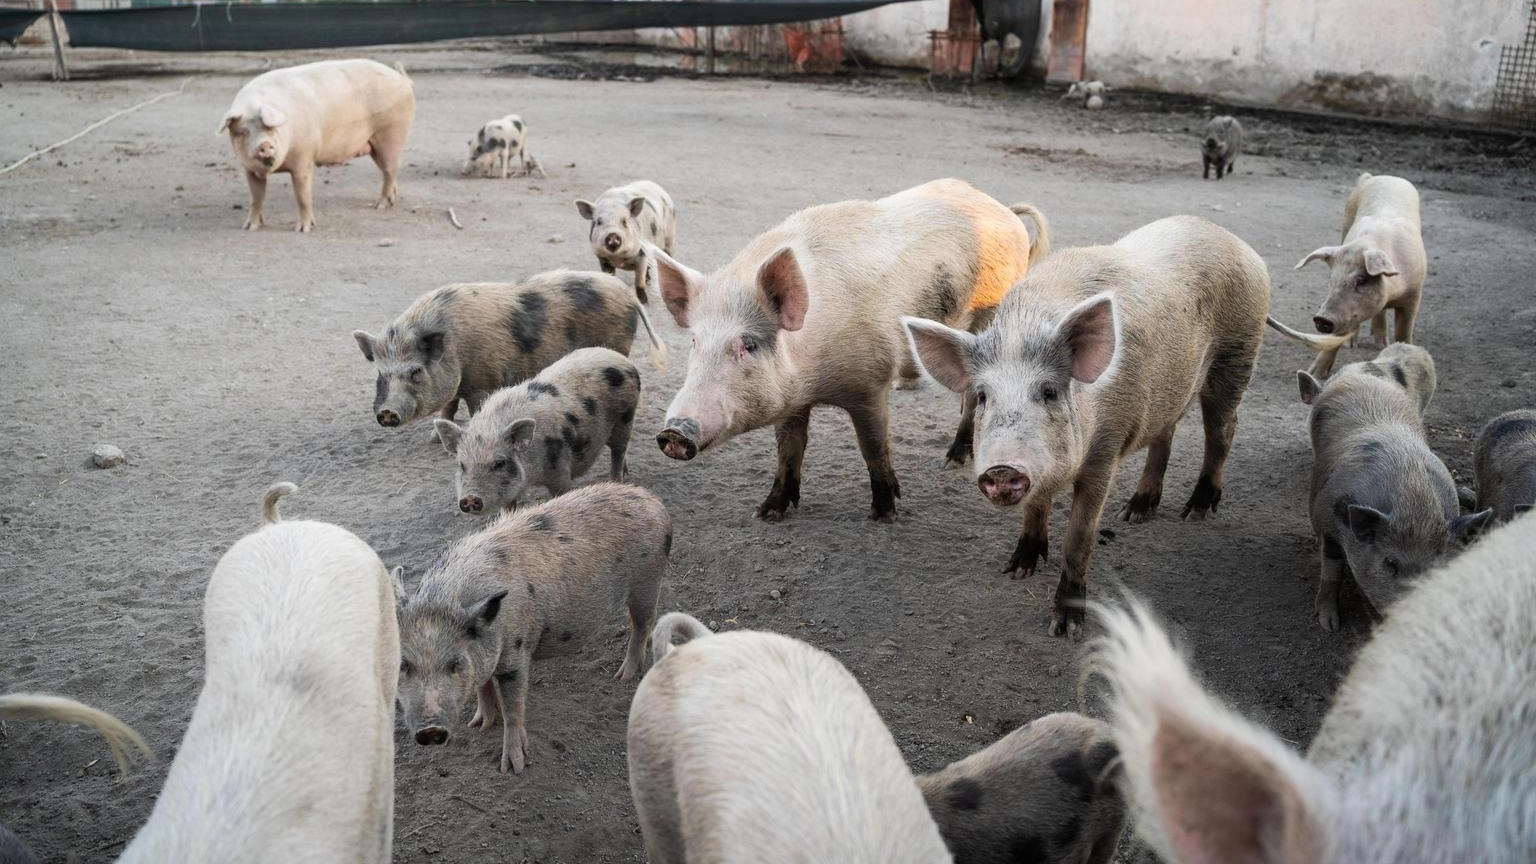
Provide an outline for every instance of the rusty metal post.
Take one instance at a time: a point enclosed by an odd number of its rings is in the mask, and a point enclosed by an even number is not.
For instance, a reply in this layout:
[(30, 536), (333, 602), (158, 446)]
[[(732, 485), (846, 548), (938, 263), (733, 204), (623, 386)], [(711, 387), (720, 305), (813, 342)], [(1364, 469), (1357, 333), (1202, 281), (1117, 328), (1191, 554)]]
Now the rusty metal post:
[(707, 32), (706, 65), (706, 73), (712, 75), (715, 73), (716, 39), (716, 27), (710, 26)]
[(57, 0), (49, 0), (50, 11), (48, 15), (54, 56), (53, 61), (52, 76), (54, 80), (69, 80), (69, 75), (62, 44)]

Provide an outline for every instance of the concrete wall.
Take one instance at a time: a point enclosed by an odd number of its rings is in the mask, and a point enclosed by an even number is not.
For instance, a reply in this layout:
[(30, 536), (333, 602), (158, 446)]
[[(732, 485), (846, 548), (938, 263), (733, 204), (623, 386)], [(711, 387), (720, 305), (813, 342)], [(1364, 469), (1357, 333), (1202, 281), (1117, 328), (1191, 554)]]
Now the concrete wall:
[(1158, 0), (1091, 0), (1085, 60), (1087, 76), (1125, 87), (1211, 95), (1238, 101), (1343, 110), (1396, 116), (1425, 115), (1475, 121), (1488, 118), (1500, 47), (1523, 39), (1530, 8), (1529, 0)]

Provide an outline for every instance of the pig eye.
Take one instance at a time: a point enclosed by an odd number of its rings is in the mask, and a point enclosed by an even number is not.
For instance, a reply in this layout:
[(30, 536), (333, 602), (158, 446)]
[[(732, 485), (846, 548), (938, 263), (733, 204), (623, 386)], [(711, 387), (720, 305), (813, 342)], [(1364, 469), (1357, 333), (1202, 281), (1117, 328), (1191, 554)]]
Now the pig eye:
[(410, 674), (411, 668), (409, 661), (402, 658), (400, 665), (400, 670), (401, 674)]
[(505, 469), (507, 465), (507, 459), (496, 459), (492, 465), (492, 469), (496, 471), (501, 471)]
[(420, 367), (415, 367), (408, 373), (410, 381), (414, 383), (422, 383), (425, 377), (425, 370)]
[(979, 408), (985, 405), (987, 400), (986, 392), (982, 388), (977, 388), (975, 392), (975, 399), (977, 407)]
[(755, 353), (759, 347), (756, 341), (750, 337), (744, 336), (741, 340), (741, 347), (744, 352), (748, 354)]
[(1391, 571), (1392, 575), (1397, 575), (1399, 568), (1399, 562), (1397, 558), (1389, 556), (1384, 559), (1384, 565)]
[(458, 465), (460, 472), (467, 472), (467, 467), (465, 463), (461, 461)]
[(446, 668), (448, 674), (456, 674), (463, 670), (463, 664), (462, 658), (455, 657), (448, 662)]
[(1059, 397), (1059, 392), (1057, 387), (1053, 384), (1047, 383), (1042, 386), (1041, 391), (1041, 400), (1047, 403), (1053, 403), (1057, 401)]

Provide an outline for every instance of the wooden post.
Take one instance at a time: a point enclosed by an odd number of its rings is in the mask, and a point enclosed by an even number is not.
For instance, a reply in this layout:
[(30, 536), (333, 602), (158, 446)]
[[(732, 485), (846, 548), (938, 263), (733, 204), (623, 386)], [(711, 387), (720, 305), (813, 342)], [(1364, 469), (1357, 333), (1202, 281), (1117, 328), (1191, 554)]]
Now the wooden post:
[(710, 26), (707, 32), (706, 65), (706, 74), (714, 75), (715, 70), (716, 42), (716, 27)]
[(62, 45), (57, 0), (49, 0), (49, 20), (54, 56), (52, 76), (55, 80), (69, 80), (69, 74)]

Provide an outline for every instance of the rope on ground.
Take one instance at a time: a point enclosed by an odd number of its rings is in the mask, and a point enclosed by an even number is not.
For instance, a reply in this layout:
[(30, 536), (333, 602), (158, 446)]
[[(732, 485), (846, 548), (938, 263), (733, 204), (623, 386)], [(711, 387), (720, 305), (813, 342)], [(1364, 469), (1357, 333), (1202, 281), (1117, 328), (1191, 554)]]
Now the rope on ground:
[(118, 118), (134, 112), (168, 98), (181, 95), (192, 78), (187, 78), (177, 90), (166, 92), (134, 105), (111, 114), (91, 124), (72, 136), (32, 152), (15, 162), (0, 169), (0, 176), (15, 170), (26, 163), (72, 142)]

